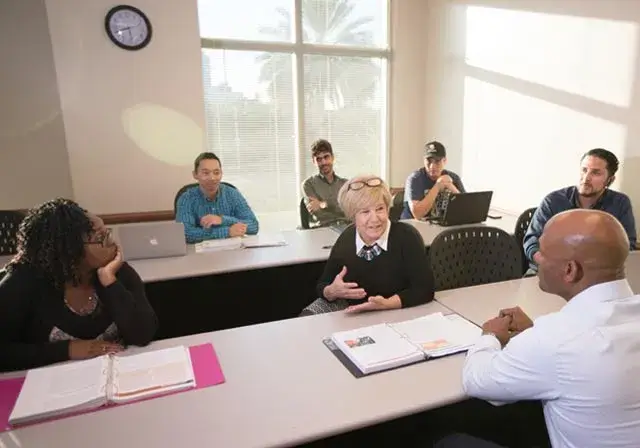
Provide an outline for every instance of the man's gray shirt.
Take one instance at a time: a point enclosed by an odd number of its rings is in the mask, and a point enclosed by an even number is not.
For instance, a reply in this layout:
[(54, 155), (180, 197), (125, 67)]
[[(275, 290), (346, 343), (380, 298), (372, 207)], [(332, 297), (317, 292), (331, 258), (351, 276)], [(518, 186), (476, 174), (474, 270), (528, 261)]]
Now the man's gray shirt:
[(325, 209), (320, 209), (311, 214), (311, 218), (310, 223), (311, 227), (323, 227), (328, 226), (338, 221), (345, 221), (346, 218), (338, 203), (338, 193), (341, 188), (348, 180), (334, 174), (333, 182), (329, 183), (325, 177), (319, 174), (317, 174), (308, 178), (303, 182), (302, 187), (305, 203), (308, 203), (309, 198), (313, 197), (328, 204)]

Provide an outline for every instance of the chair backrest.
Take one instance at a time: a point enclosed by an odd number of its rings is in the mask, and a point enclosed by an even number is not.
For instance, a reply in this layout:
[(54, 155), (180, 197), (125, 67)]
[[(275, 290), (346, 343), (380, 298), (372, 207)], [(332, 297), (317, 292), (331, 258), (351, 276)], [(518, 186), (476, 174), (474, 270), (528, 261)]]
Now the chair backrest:
[(522, 263), (523, 275), (526, 273), (529, 267), (529, 263), (524, 253), (523, 243), (524, 237), (527, 231), (534, 213), (538, 207), (533, 207), (526, 210), (518, 217), (514, 231), (514, 236), (517, 243), (520, 247), (522, 252), (523, 258), (523, 265)]
[(0, 211), (0, 255), (6, 256), (15, 254), (17, 250), (17, 236), (18, 228), (24, 217), (24, 213), (19, 211)]
[(198, 183), (191, 183), (186, 185), (185, 185), (179, 189), (175, 196), (174, 201), (174, 215), (176, 214), (177, 210), (177, 204), (180, 197), (180, 196), (188, 190), (194, 187), (198, 187)]
[(392, 205), (390, 211), (389, 217), (390, 221), (395, 222), (399, 221), (404, 207), (404, 191), (399, 191), (393, 196)]
[(310, 229), (310, 221), (311, 217), (308, 210), (307, 210), (304, 198), (302, 198), (299, 204), (300, 224), (302, 229)]
[(512, 236), (498, 228), (487, 226), (470, 226), (444, 230), (434, 240), (429, 249), (436, 291), (484, 284), (521, 278), (522, 252)]
[(238, 188), (234, 185), (228, 182), (222, 181), (221, 184), (223, 184), (232, 188), (236, 189)]
[[(192, 183), (185, 185), (179, 189), (175, 196), (174, 201), (174, 215), (176, 214), (177, 210), (177, 204), (180, 196), (186, 191), (194, 187), (198, 187), (198, 183)], [(230, 183), (224, 181), (220, 183), (223, 184), (232, 188), (237, 189), (237, 187)]]

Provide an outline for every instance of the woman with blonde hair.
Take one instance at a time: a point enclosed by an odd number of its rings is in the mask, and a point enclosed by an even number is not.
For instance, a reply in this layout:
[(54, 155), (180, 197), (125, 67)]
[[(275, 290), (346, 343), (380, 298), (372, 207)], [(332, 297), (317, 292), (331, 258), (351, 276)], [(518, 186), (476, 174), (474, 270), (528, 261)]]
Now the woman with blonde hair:
[(366, 175), (350, 179), (341, 189), (338, 196), (339, 203), (347, 218), (353, 223), (342, 232), (332, 249), (317, 287), (318, 298), (303, 310), (301, 316), (344, 310), (354, 312), (394, 309), (426, 303), (434, 299), (434, 285), (432, 272), (427, 258), (423, 238), (413, 226), (400, 222), (390, 222), (389, 215), (392, 200), (388, 185), (378, 176)]

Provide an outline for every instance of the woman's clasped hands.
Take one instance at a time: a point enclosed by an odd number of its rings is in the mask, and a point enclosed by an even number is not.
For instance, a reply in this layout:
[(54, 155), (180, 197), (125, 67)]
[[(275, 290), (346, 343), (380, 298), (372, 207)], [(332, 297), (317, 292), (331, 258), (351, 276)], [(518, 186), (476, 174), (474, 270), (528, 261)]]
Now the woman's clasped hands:
[[(362, 300), (368, 297), (365, 290), (359, 286), (356, 282), (347, 282), (344, 280), (347, 273), (346, 265), (336, 276), (331, 284), (325, 287), (324, 292), (325, 298), (329, 301), (333, 301), (338, 299), (351, 300)], [(344, 311), (351, 313), (397, 308), (395, 301), (379, 296), (370, 296), (366, 302), (359, 304), (350, 306)]]

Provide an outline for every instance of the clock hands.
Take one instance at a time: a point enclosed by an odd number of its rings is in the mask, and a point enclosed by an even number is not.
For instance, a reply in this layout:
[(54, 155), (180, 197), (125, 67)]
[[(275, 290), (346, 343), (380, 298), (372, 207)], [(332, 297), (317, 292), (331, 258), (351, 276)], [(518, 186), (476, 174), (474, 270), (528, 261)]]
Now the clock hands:
[(145, 47), (148, 43), (151, 37), (151, 24), (144, 13), (133, 6), (119, 5), (110, 9), (105, 18), (105, 25), (107, 33), (109, 37), (115, 45), (127, 50), (138, 50)]

